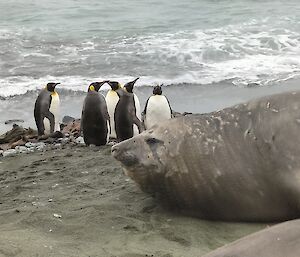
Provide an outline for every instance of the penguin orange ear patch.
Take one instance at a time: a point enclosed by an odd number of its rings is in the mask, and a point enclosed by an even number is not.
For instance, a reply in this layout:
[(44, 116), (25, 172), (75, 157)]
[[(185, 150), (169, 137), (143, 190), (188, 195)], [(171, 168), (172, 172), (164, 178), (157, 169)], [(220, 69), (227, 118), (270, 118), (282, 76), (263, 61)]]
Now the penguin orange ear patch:
[(95, 91), (95, 87), (92, 85), (89, 87), (90, 91)]

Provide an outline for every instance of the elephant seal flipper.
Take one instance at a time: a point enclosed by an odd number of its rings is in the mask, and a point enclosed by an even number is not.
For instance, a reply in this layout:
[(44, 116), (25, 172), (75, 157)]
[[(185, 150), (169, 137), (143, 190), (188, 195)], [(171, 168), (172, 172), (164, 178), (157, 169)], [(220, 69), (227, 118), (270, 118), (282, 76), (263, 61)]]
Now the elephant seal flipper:
[(242, 238), (229, 244), (219, 248), (201, 257), (270, 257), (296, 257), (300, 256), (300, 219), (282, 223), (252, 234)]

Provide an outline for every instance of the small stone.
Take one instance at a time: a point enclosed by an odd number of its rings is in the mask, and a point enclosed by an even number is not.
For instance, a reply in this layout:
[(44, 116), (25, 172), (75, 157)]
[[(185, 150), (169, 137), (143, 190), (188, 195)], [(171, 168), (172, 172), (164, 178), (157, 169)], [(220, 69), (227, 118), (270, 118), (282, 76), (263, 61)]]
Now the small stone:
[(14, 149), (16, 150), (20, 153), (27, 153), (28, 152), (28, 148), (24, 146), (19, 146), (18, 149)]
[(58, 143), (53, 146), (57, 149), (61, 148), (61, 144), (59, 143)]
[(10, 149), (3, 152), (3, 157), (13, 156), (17, 154), (17, 151), (14, 149)]
[(52, 215), (56, 218), (62, 218), (62, 216), (58, 214), (53, 213), (55, 214)]
[(75, 142), (78, 144), (85, 144), (83, 137), (79, 137), (75, 139)]
[(27, 142), (25, 145), (25, 147), (29, 148), (37, 146), (36, 145), (36, 144), (31, 142)]
[(41, 146), (44, 147), (47, 145), (43, 142), (39, 142), (35, 144), (36, 147), (40, 147), (38, 146), (42, 147)]

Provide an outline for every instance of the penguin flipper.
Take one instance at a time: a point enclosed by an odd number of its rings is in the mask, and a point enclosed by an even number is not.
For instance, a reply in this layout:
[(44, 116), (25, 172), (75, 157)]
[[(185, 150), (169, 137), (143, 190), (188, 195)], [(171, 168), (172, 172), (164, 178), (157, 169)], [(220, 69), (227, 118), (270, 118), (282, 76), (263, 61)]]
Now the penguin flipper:
[(145, 117), (146, 114), (147, 106), (148, 106), (148, 102), (150, 98), (151, 97), (149, 97), (146, 102), (144, 110), (142, 113), (143, 113)]
[(136, 126), (137, 125), (139, 132), (140, 133), (144, 131), (144, 128), (141, 121), (135, 116), (133, 118), (133, 122)]
[(171, 113), (171, 117), (174, 117), (172, 107), (171, 109), (170, 103), (167, 97), (165, 96), (166, 99), (168, 103)]
[(45, 117), (49, 119), (50, 125), (50, 133), (53, 133), (54, 131), (55, 122), (55, 118), (53, 114), (49, 111), (46, 113), (45, 112)]

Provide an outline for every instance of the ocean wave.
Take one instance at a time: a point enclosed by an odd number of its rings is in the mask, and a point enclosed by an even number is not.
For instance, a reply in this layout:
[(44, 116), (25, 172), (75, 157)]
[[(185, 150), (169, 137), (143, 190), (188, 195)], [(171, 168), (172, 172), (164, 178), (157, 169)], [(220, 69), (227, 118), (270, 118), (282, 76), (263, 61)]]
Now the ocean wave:
[[(0, 97), (4, 99), (20, 95), (24, 95), (31, 92), (36, 92), (44, 88), (48, 82), (61, 82), (57, 89), (65, 94), (72, 93), (82, 93), (87, 91), (89, 84), (96, 81), (109, 80), (119, 81), (123, 85), (128, 82), (136, 78), (136, 77), (125, 76), (121, 77), (111, 76), (106, 77), (90, 78), (77, 76), (71, 77), (61, 77), (48, 76), (36, 79), (31, 77), (12, 77), (4, 79), (0, 79)], [(161, 77), (160, 78), (145, 76), (140, 77), (135, 86), (138, 87), (145, 87), (163, 84), (165, 86), (174, 86), (179, 85), (190, 86), (217, 85), (226, 85), (231, 84), (245, 87), (262, 86), (279, 83), (291, 79), (300, 78), (300, 74), (292, 74), (288, 76), (282, 76), (281, 78), (265, 80), (265, 84), (261, 84), (253, 81), (260, 81), (257, 77), (253, 78), (247, 82), (243, 79), (238, 78), (230, 79), (232, 78), (221, 80), (217, 79), (213, 80), (212, 77), (210, 80), (197, 78), (191, 74), (185, 74), (187, 75), (177, 77), (173, 79)], [(109, 84), (104, 84), (100, 90), (103, 91), (110, 89)]]
[(0, 65), (0, 95), (4, 97), (25, 93), (31, 90), (36, 90), (49, 81), (60, 81), (66, 89), (76, 91), (85, 91), (87, 86), (90, 82), (104, 79), (113, 79), (124, 83), (135, 77), (141, 77), (136, 86), (151, 85), (163, 83), (167, 85), (184, 83), (202, 85), (217, 83), (230, 80), (236, 86), (258, 85), (265, 86), (292, 78), (300, 76), (300, 42), (299, 19), (288, 17), (274, 18), (268, 17), (263, 19), (252, 19), (247, 22), (221, 26), (217, 28), (185, 30), (169, 33), (165, 32), (111, 37), (102, 37), (95, 35), (86, 39), (82, 38), (54, 37), (50, 30), (37, 29), (33, 30), (21, 28), (12, 30), (0, 29), (0, 52), (1, 56)]

